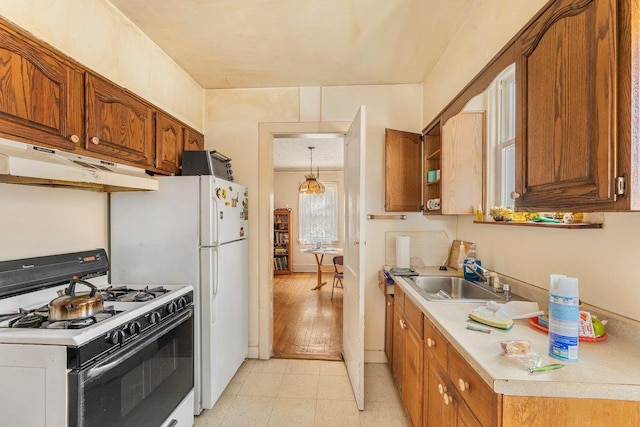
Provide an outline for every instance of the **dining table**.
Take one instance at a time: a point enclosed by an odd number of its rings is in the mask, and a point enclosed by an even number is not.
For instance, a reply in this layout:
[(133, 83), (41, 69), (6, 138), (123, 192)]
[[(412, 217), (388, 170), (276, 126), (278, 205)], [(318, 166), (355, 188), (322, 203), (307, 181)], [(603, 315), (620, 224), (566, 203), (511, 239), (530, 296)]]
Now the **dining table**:
[(322, 280), (322, 272), (333, 272), (334, 268), (333, 263), (329, 264), (323, 264), (325, 254), (326, 255), (331, 255), (336, 256), (343, 255), (343, 249), (336, 247), (319, 247), (321, 248), (312, 247), (299, 250), (303, 253), (310, 253), (314, 255), (317, 267), (317, 285), (311, 290), (316, 290), (321, 288), (323, 286), (328, 282)]

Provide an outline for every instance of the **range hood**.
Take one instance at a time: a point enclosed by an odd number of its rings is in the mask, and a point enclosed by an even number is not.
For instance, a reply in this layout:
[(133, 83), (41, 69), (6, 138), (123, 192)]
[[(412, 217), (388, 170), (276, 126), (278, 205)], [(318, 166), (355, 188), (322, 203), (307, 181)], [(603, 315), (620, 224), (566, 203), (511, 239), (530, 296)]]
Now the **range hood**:
[(0, 138), (0, 183), (11, 183), (32, 185), (51, 186), (84, 189), (104, 192), (154, 190), (159, 188), (158, 180), (146, 174), (144, 169), (127, 166), (90, 157), (82, 156), (62, 151), (12, 141)]

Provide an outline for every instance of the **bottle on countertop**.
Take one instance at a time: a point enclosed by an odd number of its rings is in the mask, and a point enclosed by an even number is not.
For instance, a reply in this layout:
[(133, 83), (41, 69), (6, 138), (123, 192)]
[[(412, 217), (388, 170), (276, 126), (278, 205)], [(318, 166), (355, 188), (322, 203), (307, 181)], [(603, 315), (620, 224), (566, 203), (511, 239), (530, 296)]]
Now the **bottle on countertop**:
[(579, 296), (578, 279), (574, 277), (568, 277), (564, 275), (550, 275), (549, 298), (549, 355), (555, 358), (566, 361), (578, 361), (579, 326), (580, 322), (579, 303)]
[(465, 248), (464, 243), (463, 241), (460, 241), (459, 251), (458, 258), (456, 262), (457, 268), (457, 273), (459, 277), (464, 277), (464, 263), (466, 256), (466, 252)]
[(476, 221), (483, 221), (484, 219), (484, 214), (482, 209), (482, 205), (478, 205), (476, 211), (475, 216), (476, 214)]
[(474, 265), (481, 265), (481, 261), (476, 258), (476, 247), (475, 243), (472, 243), (469, 248), (466, 258), (464, 260), (464, 265), (470, 265), (464, 269), (464, 279), (471, 281), (476, 281), (480, 280), (478, 276), (470, 270), (478, 271), (477, 270)]

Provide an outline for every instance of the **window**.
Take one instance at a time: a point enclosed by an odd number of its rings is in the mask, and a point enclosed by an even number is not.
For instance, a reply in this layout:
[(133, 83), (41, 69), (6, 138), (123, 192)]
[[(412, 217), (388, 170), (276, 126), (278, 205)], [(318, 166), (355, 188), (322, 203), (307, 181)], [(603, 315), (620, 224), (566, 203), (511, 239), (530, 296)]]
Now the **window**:
[(299, 239), (301, 244), (314, 244), (318, 242), (325, 244), (330, 244), (338, 241), (338, 186), (336, 182), (323, 182), (326, 191), (322, 194), (299, 194), (299, 216), (298, 220), (299, 228)]
[(488, 182), (494, 185), (489, 187), (489, 205), (514, 206), (510, 195), (515, 189), (515, 114), (516, 110), (515, 97), (515, 64), (512, 64), (499, 74), (489, 87), (489, 103), (488, 107), (489, 115), (489, 135), (488, 139), (487, 174)]

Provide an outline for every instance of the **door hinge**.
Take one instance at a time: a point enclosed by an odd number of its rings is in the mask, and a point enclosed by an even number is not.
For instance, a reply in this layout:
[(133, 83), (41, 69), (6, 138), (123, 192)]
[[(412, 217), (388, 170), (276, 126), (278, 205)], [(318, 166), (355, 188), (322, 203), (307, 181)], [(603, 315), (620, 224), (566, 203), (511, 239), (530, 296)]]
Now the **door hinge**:
[(615, 189), (615, 194), (621, 196), (623, 196), (627, 194), (626, 178), (626, 174), (624, 175), (616, 178), (615, 185), (616, 191)]

